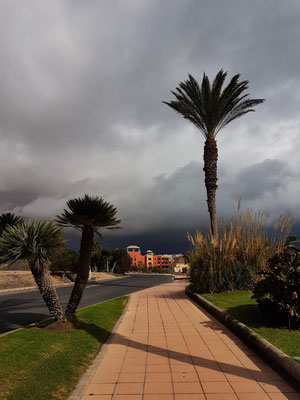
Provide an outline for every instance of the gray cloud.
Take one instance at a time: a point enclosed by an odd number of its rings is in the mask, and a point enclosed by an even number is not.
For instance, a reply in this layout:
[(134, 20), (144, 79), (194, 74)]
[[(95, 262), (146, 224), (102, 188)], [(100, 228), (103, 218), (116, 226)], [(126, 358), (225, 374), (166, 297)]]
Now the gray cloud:
[(101, 195), (118, 206), (125, 229), (113, 236), (116, 244), (125, 237), (144, 235), (149, 241), (154, 231), (156, 238), (163, 237), (198, 226), (207, 226), (208, 217), (202, 167), (203, 139), (195, 129), (160, 101), (172, 98), (170, 91), (190, 73), (200, 80), (204, 70), (212, 78), (221, 67), (229, 71), (229, 77), (236, 73), (249, 80), (249, 92), (252, 97), (267, 99), (254, 113), (234, 122), (218, 135), (219, 159), (219, 188), (217, 196), (218, 215), (230, 216), (234, 211), (238, 197), (243, 196), (243, 206), (267, 210), (272, 216), (287, 210), (300, 222), (298, 149), (300, 145), (299, 88), (299, 69), (300, 5), (297, 0), (290, 0), (285, 6), (272, 0), (222, 1), (170, 0), (162, 2), (157, 0), (100, 2), (42, 2), (34, 0), (21, 4), (14, 0), (1, 4), (0, 25), (1, 64), (0, 69), (0, 153), (2, 164), (0, 172), (0, 211), (15, 210), (23, 215), (32, 217), (53, 216), (60, 212), (68, 199), (88, 193)]
[(267, 159), (260, 163), (254, 164), (243, 169), (238, 175), (234, 188), (235, 196), (241, 195), (240, 196), (247, 200), (252, 200), (256, 198), (263, 197), (267, 192), (275, 196), (279, 190), (285, 189), (289, 180), (293, 175), (289, 168), (288, 164), (277, 160)]

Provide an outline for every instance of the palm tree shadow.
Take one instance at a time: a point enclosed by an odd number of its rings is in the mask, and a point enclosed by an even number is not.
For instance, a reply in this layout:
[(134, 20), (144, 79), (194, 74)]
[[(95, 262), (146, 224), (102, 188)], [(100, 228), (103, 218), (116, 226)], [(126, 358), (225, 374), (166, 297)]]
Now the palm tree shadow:
[[(212, 357), (211, 359), (193, 355), (177, 351), (170, 351), (158, 346), (143, 343), (132, 340), (116, 332), (111, 332), (94, 324), (90, 323), (80, 322), (76, 329), (84, 330), (98, 341), (103, 344), (111, 334), (111, 345), (117, 344), (126, 346), (128, 345), (132, 348), (148, 353), (156, 355), (168, 356), (171, 360), (189, 365), (204, 367), (209, 370), (216, 371), (220, 373), (228, 373), (237, 377), (243, 378), (247, 377), (251, 379), (255, 378), (255, 380), (263, 382), (270, 380), (266, 372), (269, 368), (268, 366), (262, 367), (262, 361), (255, 356), (251, 358), (254, 368), (247, 367), (247, 368), (242, 365), (238, 365), (217, 361)], [(291, 382), (292, 386), (295, 383)]]
[[(261, 382), (266, 382), (270, 380), (269, 375), (269, 366), (264, 365), (260, 359), (255, 354), (254, 357), (248, 355), (253, 364), (253, 368), (249, 367), (244, 367), (242, 364), (238, 365), (232, 364), (229, 362), (216, 361), (213, 356), (206, 358), (183, 352), (171, 350), (171, 351), (159, 346), (142, 343), (131, 339), (116, 332), (112, 332), (94, 324), (85, 322), (80, 320), (75, 321), (70, 323), (70, 329), (83, 330), (96, 339), (101, 344), (105, 343), (110, 336), (111, 345), (117, 344), (130, 347), (141, 351), (147, 353), (164, 356), (168, 356), (171, 360), (188, 365), (196, 366), (201, 366), (209, 370), (221, 373), (228, 373), (232, 376), (243, 378), (254, 379)], [(53, 320), (49, 320), (39, 324), (40, 328), (44, 328), (53, 323)], [(211, 323), (207, 320), (207, 327), (212, 327), (216, 328), (213, 321)], [(297, 390), (299, 390), (299, 386), (293, 382), (288, 382)], [(288, 377), (283, 374), (279, 371), (275, 373), (282, 375), (283, 378), (288, 380)], [(222, 331), (222, 327), (220, 325), (218, 330)]]
[(226, 311), (234, 318), (238, 320), (246, 325), (251, 328), (272, 327), (278, 327), (278, 325), (271, 322), (267, 320), (260, 314), (259, 310), (258, 305), (254, 304), (244, 304), (246, 305), (241, 305), (233, 307), (228, 308)]
[(78, 330), (83, 330), (93, 337), (100, 343), (104, 343), (112, 333), (112, 332), (103, 328), (92, 323), (88, 323), (80, 320), (75, 322), (74, 328)]

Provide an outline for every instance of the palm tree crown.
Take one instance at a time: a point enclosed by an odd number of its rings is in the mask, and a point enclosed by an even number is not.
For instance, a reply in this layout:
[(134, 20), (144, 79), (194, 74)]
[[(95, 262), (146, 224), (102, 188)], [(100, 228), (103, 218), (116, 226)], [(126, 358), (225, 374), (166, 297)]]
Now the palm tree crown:
[(26, 259), (28, 261), (30, 268), (38, 269), (46, 263), (50, 261), (55, 254), (55, 250), (60, 247), (64, 246), (64, 242), (61, 228), (57, 226), (54, 222), (29, 220), (28, 222), (24, 222), (14, 226), (7, 227), (3, 236), (0, 240), (0, 261), (2, 264), (15, 262), (22, 259)]
[(31, 220), (6, 228), (3, 237), (0, 238), (0, 264), (10, 263), (10, 264), (19, 260), (26, 260), (42, 296), (49, 310), (51, 316), (57, 320), (61, 318), (63, 314), (55, 288), (51, 280), (47, 263), (52, 260), (57, 249), (64, 246), (65, 242), (63, 239), (62, 229), (53, 222), (45, 221), (38, 221)]
[(201, 87), (192, 75), (188, 74), (188, 80), (179, 83), (179, 87), (175, 91), (171, 91), (177, 100), (167, 102), (163, 102), (181, 114), (192, 123), (201, 131), (205, 138), (210, 137), (215, 137), (218, 132), (229, 123), (247, 113), (254, 111), (253, 107), (258, 104), (264, 102), (264, 99), (249, 99), (247, 94), (241, 95), (248, 87), (248, 81), (243, 81), (239, 82), (240, 74), (234, 75), (229, 84), (222, 90), (227, 73), (221, 69), (216, 76), (211, 86), (209, 79), (204, 72)]
[(107, 229), (120, 229), (121, 227), (117, 225), (122, 221), (115, 218), (118, 209), (111, 204), (111, 203), (104, 201), (102, 197), (85, 195), (84, 197), (72, 199), (66, 202), (69, 210), (64, 209), (64, 210), (61, 216), (57, 216), (57, 222), (61, 225), (67, 227), (74, 227), (81, 231), (82, 231), (84, 227), (89, 226), (93, 228), (94, 232), (100, 235), (98, 228), (104, 227)]

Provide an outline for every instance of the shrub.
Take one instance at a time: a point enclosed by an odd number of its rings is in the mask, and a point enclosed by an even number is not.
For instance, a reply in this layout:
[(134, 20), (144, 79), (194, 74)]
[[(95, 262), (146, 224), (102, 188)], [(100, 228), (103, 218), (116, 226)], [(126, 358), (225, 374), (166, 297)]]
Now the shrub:
[(252, 296), (257, 302), (263, 318), (273, 323), (277, 323), (287, 325), (291, 328), (295, 328), (300, 325), (300, 256), (295, 252), (290, 252), (287, 248), (284, 253), (275, 255), (270, 259), (266, 268), (261, 273), (261, 279), (255, 284)]
[(160, 274), (168, 272), (168, 271), (163, 269), (163, 268), (156, 266), (157, 267), (153, 267), (152, 270), (153, 273), (158, 273)]
[(54, 258), (49, 268), (51, 272), (60, 271), (70, 271), (73, 273), (77, 273), (77, 270), (79, 255), (76, 251), (65, 248), (61, 248), (56, 251)]
[(112, 272), (119, 274), (123, 274), (129, 271), (131, 267), (132, 263), (131, 257), (130, 257), (125, 249), (112, 249), (102, 248), (100, 249), (96, 247), (95, 251), (93, 251), (91, 259), (91, 266), (92, 270)]
[[(220, 218), (218, 225), (218, 236), (214, 237), (210, 231), (208, 235), (204, 235), (198, 230), (194, 236), (188, 234), (188, 238), (192, 246), (192, 250), (186, 253), (186, 256), (190, 265), (190, 279), (195, 291), (202, 293), (218, 292), (232, 290), (239, 290), (248, 289), (252, 287), (256, 279), (257, 271), (263, 269), (270, 257), (276, 253), (282, 252), (286, 238), (291, 228), (291, 222), (289, 217), (279, 217), (275, 222), (270, 242), (268, 239), (267, 232), (267, 217), (265, 214), (248, 209), (245, 215), (241, 212), (238, 219), (233, 218), (226, 224), (224, 220)], [(238, 211), (240, 208), (240, 202), (239, 200)]]

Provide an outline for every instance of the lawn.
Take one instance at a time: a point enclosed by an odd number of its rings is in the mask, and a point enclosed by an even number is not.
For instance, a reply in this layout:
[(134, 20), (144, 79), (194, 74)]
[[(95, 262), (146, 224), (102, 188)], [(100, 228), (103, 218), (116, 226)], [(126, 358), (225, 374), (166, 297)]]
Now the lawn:
[(236, 292), (228, 292), (212, 294), (206, 294), (200, 295), (220, 308), (228, 312), (231, 316), (240, 321), (264, 338), (287, 354), (292, 357), (296, 356), (300, 356), (300, 331), (292, 330), (270, 326), (262, 323), (259, 317), (257, 304), (255, 300), (251, 299), (252, 293), (251, 291), (240, 291)]
[(80, 328), (59, 332), (52, 328), (53, 324), (46, 327), (35, 327), (23, 329), (0, 338), (0, 379), (1, 385), (0, 400), (51, 400), (55, 399), (60, 400), (66, 399), (76, 384), (80, 376), (93, 359), (110, 334), (115, 324), (122, 313), (128, 297), (121, 297), (116, 299), (85, 308), (77, 312), (78, 318), (81, 322)]

